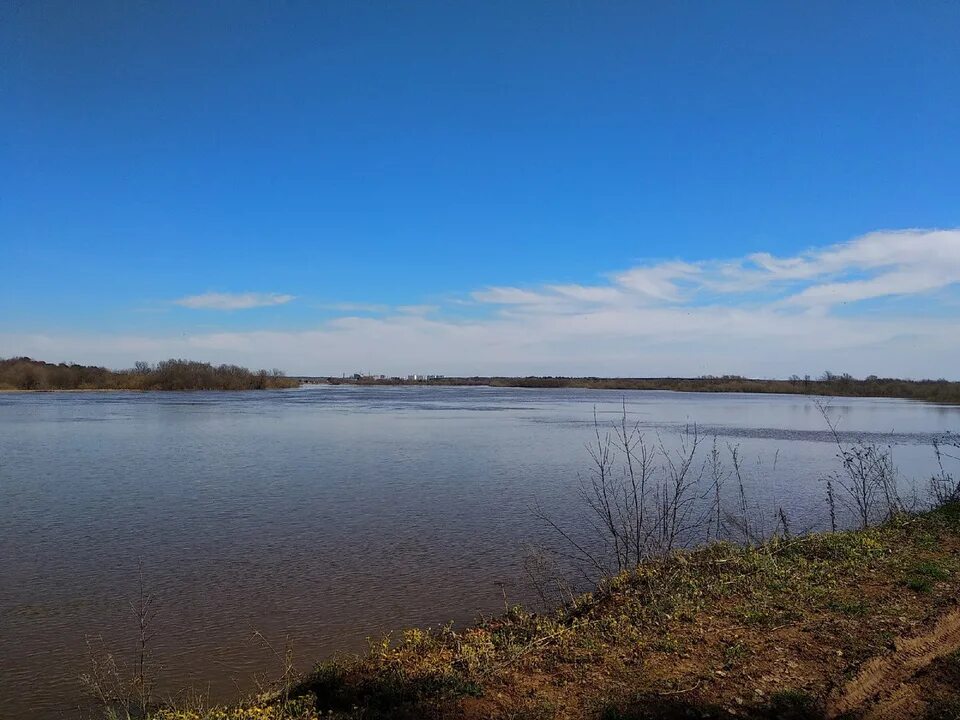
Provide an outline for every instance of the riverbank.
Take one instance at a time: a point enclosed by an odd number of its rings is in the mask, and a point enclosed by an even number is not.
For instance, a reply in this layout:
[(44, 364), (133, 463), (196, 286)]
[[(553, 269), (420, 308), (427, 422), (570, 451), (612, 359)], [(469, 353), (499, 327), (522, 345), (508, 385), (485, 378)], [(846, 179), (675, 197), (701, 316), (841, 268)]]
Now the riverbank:
[(826, 374), (816, 379), (795, 376), (789, 379), (759, 379), (736, 376), (708, 376), (693, 378), (625, 378), (528, 376), (522, 377), (483, 376), (418, 379), (355, 377), (346, 378), (301, 376), (297, 379), (307, 383), (375, 385), (481, 386), (519, 388), (556, 388), (622, 390), (663, 390), (681, 392), (787, 394), (837, 397), (899, 398), (942, 403), (960, 404), (960, 383), (946, 380), (917, 380), (871, 377), (860, 379), (847, 375)]
[(957, 718), (960, 709), (960, 507), (956, 503), (922, 515), (905, 516), (868, 530), (777, 539), (753, 549), (721, 543), (651, 562), (616, 577), (552, 613), (533, 614), (519, 607), (468, 629), (413, 630), (372, 642), (368, 654), (323, 662), (314, 673), (256, 701), (232, 709), (162, 711), (153, 716), (159, 720), (214, 720), (250, 718), (530, 718), (605, 718), (754, 717)]

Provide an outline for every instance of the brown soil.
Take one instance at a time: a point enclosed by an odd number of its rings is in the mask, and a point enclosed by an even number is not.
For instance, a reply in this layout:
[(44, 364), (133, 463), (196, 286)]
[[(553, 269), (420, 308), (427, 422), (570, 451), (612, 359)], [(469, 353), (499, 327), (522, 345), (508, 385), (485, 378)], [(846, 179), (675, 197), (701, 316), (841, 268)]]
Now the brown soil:
[(926, 705), (922, 691), (923, 678), (914, 681), (920, 671), (927, 669), (937, 660), (960, 650), (960, 610), (954, 610), (940, 619), (931, 631), (913, 637), (897, 640), (893, 652), (870, 660), (855, 678), (831, 698), (828, 707), (827, 718), (834, 718), (853, 711), (861, 711), (865, 720), (890, 720), (914, 716), (920, 713)]

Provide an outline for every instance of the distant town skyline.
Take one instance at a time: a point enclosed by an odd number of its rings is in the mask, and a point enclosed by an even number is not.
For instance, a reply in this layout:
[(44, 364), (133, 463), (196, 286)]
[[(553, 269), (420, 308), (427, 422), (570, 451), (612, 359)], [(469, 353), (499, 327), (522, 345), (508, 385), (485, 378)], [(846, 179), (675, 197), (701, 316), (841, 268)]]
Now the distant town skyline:
[(293, 375), (335, 375), (371, 365), (384, 374), (641, 376), (729, 374), (776, 378), (824, 372), (960, 379), (960, 133), (960, 5), (955, 3), (603, 4), (414, 2), (400, 5), (230, 3), (141, 4), (96, 0), (82, 5), (12, 2), (0, 5), (0, 136), (0, 248), (5, 265), (0, 290), (0, 355), (123, 367), (173, 357), (282, 369)]

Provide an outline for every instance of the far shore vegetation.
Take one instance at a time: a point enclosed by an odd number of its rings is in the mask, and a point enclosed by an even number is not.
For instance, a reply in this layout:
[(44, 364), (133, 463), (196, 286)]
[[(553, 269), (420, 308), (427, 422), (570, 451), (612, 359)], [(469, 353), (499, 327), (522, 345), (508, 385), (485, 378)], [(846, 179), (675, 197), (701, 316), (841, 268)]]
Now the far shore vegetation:
[(756, 379), (736, 375), (704, 376), (692, 378), (619, 377), (613, 378), (591, 377), (537, 376), (515, 377), (493, 376), (451, 377), (423, 379), (383, 378), (358, 375), (343, 377), (301, 377), (306, 382), (324, 382), (334, 384), (463, 386), (476, 386), (535, 388), (567, 388), (629, 390), (663, 390), (683, 392), (708, 392), (798, 394), (844, 397), (882, 397), (912, 399), (931, 402), (960, 403), (960, 382), (945, 380), (884, 378), (873, 375), (860, 379), (846, 373), (839, 374), (827, 371), (816, 377), (794, 375), (787, 379)]
[(44, 391), (83, 390), (135, 390), (142, 391), (165, 390), (217, 390), (234, 391), (297, 387), (300, 381), (288, 378), (279, 370), (264, 370), (254, 371), (234, 365), (219, 365), (180, 359), (170, 359), (154, 364), (139, 361), (132, 369), (116, 371), (101, 367), (62, 363), (54, 364), (22, 357), (0, 360), (0, 390)]

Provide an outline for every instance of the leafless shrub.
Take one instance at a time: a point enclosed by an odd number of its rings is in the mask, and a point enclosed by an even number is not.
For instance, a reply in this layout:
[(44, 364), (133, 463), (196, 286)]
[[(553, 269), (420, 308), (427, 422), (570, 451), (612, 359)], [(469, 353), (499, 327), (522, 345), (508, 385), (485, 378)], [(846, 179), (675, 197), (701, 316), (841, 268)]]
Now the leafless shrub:
[(160, 668), (153, 663), (149, 647), (153, 635), (152, 626), (155, 615), (153, 595), (146, 591), (142, 559), (138, 563), (138, 596), (129, 603), (137, 626), (136, 646), (130, 663), (119, 660), (115, 654), (107, 650), (101, 637), (97, 635), (96, 644), (88, 636), (87, 646), (91, 671), (80, 676), (81, 682), (103, 708), (109, 720), (130, 720), (146, 717), (152, 705), (155, 680)]
[(950, 503), (960, 502), (960, 477), (956, 477), (945, 468), (945, 461), (960, 462), (960, 440), (960, 436), (949, 432), (941, 437), (933, 439), (932, 444), (938, 466), (938, 471), (930, 480), (930, 495), (933, 502), (937, 507)]
[(894, 516), (904, 511), (905, 507), (898, 490), (898, 472), (893, 460), (892, 447), (861, 440), (854, 443), (844, 443), (840, 435), (837, 423), (830, 417), (830, 404), (818, 400), (814, 402), (822, 415), (832, 435), (838, 451), (837, 456), (842, 468), (830, 474), (828, 489), (831, 499), (835, 488), (840, 490), (840, 499), (852, 513), (861, 527), (866, 528), (873, 522)]
[(836, 499), (834, 491), (833, 479), (832, 475), (825, 476), (827, 499), (829, 510), (831, 526), (831, 532), (836, 532), (837, 528), (836, 503)]
[[(602, 425), (594, 412), (593, 438), (587, 447), (592, 466), (588, 475), (579, 477), (578, 494), (586, 510), (582, 520), (591, 537), (585, 539), (561, 526), (538, 506), (533, 513), (561, 537), (563, 549), (553, 552), (575, 565), (582, 576), (591, 581), (634, 567), (648, 557), (665, 554), (692, 541), (719, 537), (721, 531), (720, 493), (726, 472), (715, 442), (711, 461), (703, 461), (700, 451), (703, 438), (694, 424), (680, 432), (678, 446), (671, 449), (659, 434), (656, 443), (647, 442), (638, 422), (629, 422), (624, 402), (619, 419), (608, 427)], [(703, 482), (708, 472), (710, 484)]]
[(725, 530), (722, 520), (722, 505), (721, 496), (723, 487), (728, 476), (728, 472), (723, 462), (716, 435), (712, 441), (708, 464), (710, 483), (711, 506), (708, 515), (708, 521), (706, 536), (709, 540), (712, 531), (714, 540), (720, 540)]
[(586, 446), (592, 465), (588, 476), (579, 476), (578, 494), (588, 511), (582, 519), (592, 532), (592, 539), (581, 540), (559, 525), (540, 508), (535, 508), (534, 514), (563, 539), (568, 552), (554, 551), (559, 555), (574, 563), (583, 576), (593, 579), (635, 566), (645, 554), (658, 533), (658, 528), (649, 527), (648, 507), (651, 499), (651, 479), (656, 448), (646, 442), (637, 423), (629, 424), (624, 404), (620, 422), (608, 428), (602, 427), (594, 410), (594, 439)]
[[(638, 422), (629, 422), (624, 401), (618, 421), (604, 426), (594, 410), (593, 433), (587, 449), (591, 462), (590, 473), (579, 477), (578, 493), (585, 509), (574, 530), (562, 527), (538, 506), (534, 513), (563, 540), (550, 554), (571, 563), (588, 583), (637, 566), (647, 558), (659, 556), (693, 543), (730, 538), (746, 545), (759, 545), (772, 536), (788, 538), (811, 531), (811, 527), (794, 528), (787, 508), (777, 505), (770, 515), (748, 501), (749, 473), (739, 446), (727, 443), (726, 458), (715, 436), (704, 457), (703, 438), (695, 424), (685, 427), (670, 446), (658, 432), (655, 442), (647, 442)], [(865, 441), (845, 442), (830, 412), (829, 403), (816, 402), (836, 445), (839, 469), (824, 476), (831, 530), (836, 531), (840, 523), (838, 504), (850, 512), (861, 528), (915, 508), (919, 503), (900, 493), (892, 446)], [(940, 469), (931, 482), (931, 493), (938, 504), (960, 500), (960, 480), (945, 469), (948, 460), (960, 461), (960, 453), (948, 452), (960, 448), (960, 439), (950, 433), (933, 443)], [(537, 577), (538, 597), (547, 605), (549, 597), (570, 597), (570, 584), (554, 586), (561, 575), (554, 564), (548, 573), (542, 560), (527, 566), (528, 577)], [(724, 508), (724, 487), (732, 478), (736, 483), (734, 502)], [(755, 471), (760, 478), (765, 470), (761, 457)], [(779, 460), (779, 450), (773, 460), (774, 471)]]
[(679, 445), (672, 453), (665, 447), (662, 437), (659, 438), (660, 453), (664, 459), (661, 469), (661, 479), (656, 484), (656, 515), (654, 519), (655, 526), (658, 530), (656, 552), (663, 553), (671, 551), (696, 528), (704, 525), (705, 518), (696, 511), (706, 496), (700, 492), (704, 469), (702, 463), (698, 470), (696, 466), (698, 450), (702, 439), (696, 425), (686, 427), (680, 435)]
[(653, 468), (653, 463), (656, 453), (654, 448), (647, 445), (639, 428), (639, 422), (628, 426), (625, 399), (622, 403), (622, 413), (619, 425), (615, 425), (616, 438), (625, 455), (627, 484), (624, 485), (624, 499), (627, 511), (623, 516), (625, 520), (625, 537), (628, 548), (632, 548), (633, 556), (625, 552), (625, 565), (639, 562), (644, 554), (646, 545), (652, 533), (646, 528), (648, 487)]
[(268, 674), (254, 679), (261, 694), (275, 698), (282, 703), (281, 707), (285, 707), (290, 702), (290, 692), (293, 688), (298, 678), (298, 674), (296, 670), (292, 645), (287, 637), (285, 640), (282, 653), (258, 630), (253, 630), (253, 638), (259, 640), (270, 652), (277, 662), (278, 669), (277, 678), (270, 678)]
[(789, 540), (791, 537), (791, 528), (788, 516), (783, 507), (778, 508), (778, 514), (777, 526), (774, 532), (780, 535), (785, 539)]
[(728, 522), (739, 530), (745, 543), (750, 544), (756, 539), (751, 526), (751, 521), (746, 496), (743, 467), (738, 445), (728, 445), (733, 470), (733, 474), (737, 481), (738, 497), (737, 514), (728, 513)]
[(522, 558), (522, 571), (528, 588), (537, 596), (542, 610), (549, 610), (559, 606), (574, 604), (579, 588), (574, 587), (559, 564), (551, 550), (541, 545), (527, 545)]

